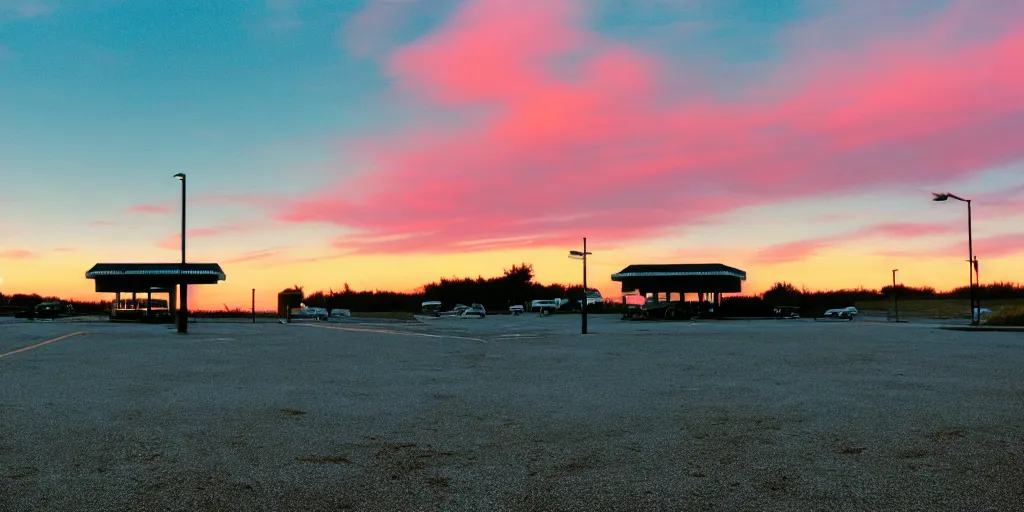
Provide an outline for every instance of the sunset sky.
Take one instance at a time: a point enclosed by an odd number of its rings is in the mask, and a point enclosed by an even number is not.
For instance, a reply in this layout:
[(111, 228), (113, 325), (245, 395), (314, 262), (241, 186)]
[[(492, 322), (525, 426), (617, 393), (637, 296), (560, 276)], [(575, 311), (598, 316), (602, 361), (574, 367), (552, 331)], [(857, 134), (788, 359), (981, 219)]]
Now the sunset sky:
[(609, 275), (632, 263), (719, 262), (747, 270), (746, 292), (758, 293), (780, 279), (813, 289), (886, 285), (896, 267), (902, 283), (947, 288), (967, 284), (967, 205), (931, 202), (931, 192), (952, 192), (973, 200), (974, 243), (983, 282), (1024, 280), (1024, 1), (986, 0), (0, 0), (0, 291), (106, 300), (83, 275), (96, 262), (175, 262), (179, 258), (180, 184), (171, 175), (188, 173), (188, 261), (221, 263), (229, 279), (191, 293), (192, 307), (247, 306), (254, 287), (260, 308), (272, 308), (276, 292), (288, 286), (409, 290), (443, 276), (492, 276), (519, 262), (533, 263), (539, 281), (573, 283), (581, 278), (580, 262), (566, 258), (588, 236), (590, 282), (608, 296), (619, 292)]

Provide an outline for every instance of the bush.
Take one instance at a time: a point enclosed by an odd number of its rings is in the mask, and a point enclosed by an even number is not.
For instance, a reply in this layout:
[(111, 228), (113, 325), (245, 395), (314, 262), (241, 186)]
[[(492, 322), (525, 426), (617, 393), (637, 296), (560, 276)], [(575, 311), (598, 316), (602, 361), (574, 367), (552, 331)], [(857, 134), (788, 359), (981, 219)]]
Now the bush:
[(1024, 326), (1024, 307), (1010, 307), (998, 311), (991, 314), (984, 322), (986, 325), (1001, 326)]

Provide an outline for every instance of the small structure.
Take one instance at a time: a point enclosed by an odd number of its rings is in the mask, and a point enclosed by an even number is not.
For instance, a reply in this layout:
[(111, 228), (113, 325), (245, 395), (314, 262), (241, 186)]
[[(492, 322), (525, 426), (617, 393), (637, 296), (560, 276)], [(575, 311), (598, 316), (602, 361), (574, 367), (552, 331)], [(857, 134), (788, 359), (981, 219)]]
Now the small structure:
[(293, 309), (302, 307), (304, 296), (303, 290), (299, 287), (294, 287), (279, 292), (278, 297), (278, 314), (279, 318), (291, 321), (291, 313)]
[(681, 302), (687, 293), (697, 294), (699, 303), (704, 303), (709, 296), (715, 308), (721, 306), (722, 293), (738, 293), (742, 291), (742, 281), (746, 280), (746, 273), (739, 269), (718, 263), (705, 263), (703, 264), (647, 264), (631, 265), (611, 276), (613, 281), (622, 282), (622, 293), (638, 292), (646, 297), (650, 293), (655, 301), (660, 301), (663, 295), (666, 302), (671, 301), (671, 293), (677, 293)]
[[(176, 305), (177, 285), (215, 284), (226, 279), (226, 275), (217, 263), (99, 263), (86, 272), (86, 278), (95, 280), (95, 291), (102, 293), (116, 293), (110, 315), (111, 320), (173, 320), (177, 318)], [(153, 301), (152, 294), (168, 294), (168, 309), (160, 308), (164, 301)], [(132, 301), (122, 300), (121, 293), (131, 293)], [(140, 300), (139, 294), (145, 294), (145, 300)]]

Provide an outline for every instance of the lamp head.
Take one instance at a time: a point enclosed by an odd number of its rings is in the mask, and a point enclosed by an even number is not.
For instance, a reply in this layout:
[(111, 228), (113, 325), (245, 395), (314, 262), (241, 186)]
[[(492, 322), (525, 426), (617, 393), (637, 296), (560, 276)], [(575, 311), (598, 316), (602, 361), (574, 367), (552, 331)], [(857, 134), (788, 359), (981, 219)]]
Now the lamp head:
[(580, 251), (573, 250), (568, 253), (572, 256), (576, 256), (581, 257), (583, 256), (583, 253)]
[(180, 180), (184, 181), (186, 177), (187, 176), (183, 173), (178, 173), (173, 176), (173, 177)]
[(932, 193), (933, 197), (933, 201), (935, 201), (939, 202), (948, 200), (949, 196), (951, 195), (947, 193)]

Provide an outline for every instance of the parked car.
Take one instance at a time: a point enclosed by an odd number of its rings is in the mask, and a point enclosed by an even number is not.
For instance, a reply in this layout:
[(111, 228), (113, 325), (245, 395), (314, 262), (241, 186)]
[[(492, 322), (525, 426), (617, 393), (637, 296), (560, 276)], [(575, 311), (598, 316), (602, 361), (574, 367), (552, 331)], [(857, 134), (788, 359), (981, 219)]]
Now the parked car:
[(483, 305), (478, 303), (474, 303), (469, 306), (462, 304), (456, 304), (452, 310), (446, 311), (439, 311), (435, 313), (435, 316), (440, 317), (467, 317), (474, 316), (482, 318), (486, 317), (486, 311)]
[(851, 307), (842, 308), (830, 309), (825, 312), (823, 316), (830, 318), (836, 318), (852, 320), (859, 314), (857, 308), (850, 306)]
[(782, 306), (774, 308), (773, 313), (773, 317), (777, 319), (793, 319), (800, 318), (800, 308), (793, 306)]
[(486, 317), (486, 311), (485, 307), (481, 304), (477, 303), (473, 303), (470, 307), (462, 313), (462, 316), (477, 316), (481, 318)]
[(328, 320), (328, 313), (325, 308), (315, 307), (303, 307), (298, 309), (293, 310), (291, 314), (292, 318), (313, 318), (317, 320)]
[[(589, 289), (586, 293), (587, 309), (590, 310), (600, 309), (604, 305), (604, 300), (599, 290), (595, 289)], [(574, 303), (574, 308), (581, 309), (583, 300), (576, 300)]]
[(560, 299), (554, 299), (552, 300), (535, 300), (531, 302), (531, 310), (539, 312), (543, 316), (557, 311), (563, 304)]
[(660, 301), (652, 300), (645, 303), (640, 309), (641, 317), (645, 319), (684, 320), (695, 318), (699, 316), (701, 312), (698, 304), (693, 302), (681, 301)]
[(44, 302), (37, 305), (33, 309), (33, 315), (29, 318), (43, 318), (52, 319), (63, 316), (73, 316), (75, 313), (74, 307), (71, 303), (64, 301), (54, 301), (50, 302)]
[(438, 301), (426, 301), (421, 304), (421, 312), (428, 315), (439, 316), (440, 311), (442, 307), (442, 302)]
[(28, 307), (20, 308), (14, 311), (14, 318), (20, 318), (31, 319), (35, 317), (34, 308)]

